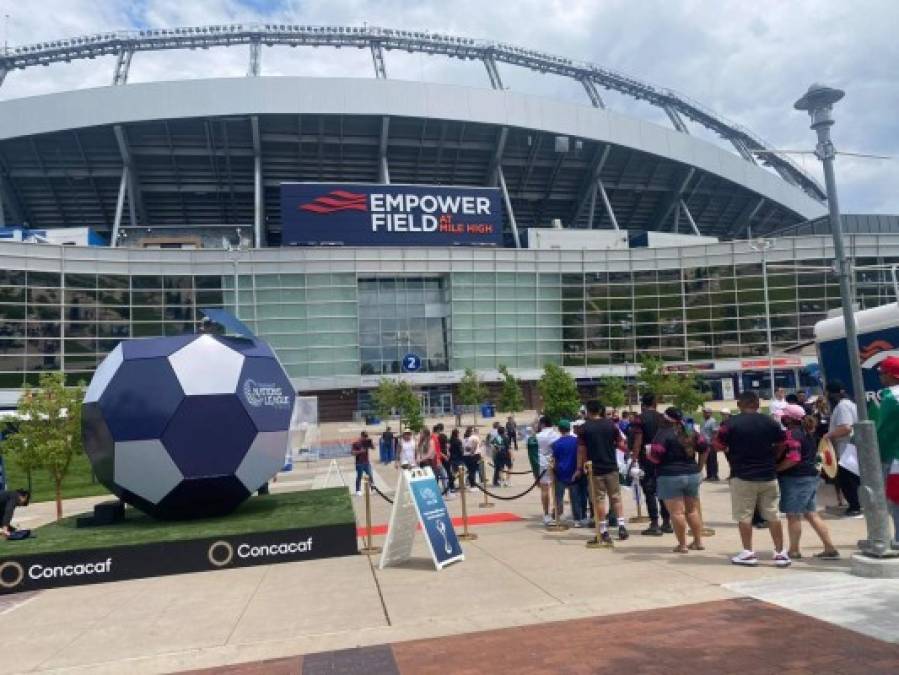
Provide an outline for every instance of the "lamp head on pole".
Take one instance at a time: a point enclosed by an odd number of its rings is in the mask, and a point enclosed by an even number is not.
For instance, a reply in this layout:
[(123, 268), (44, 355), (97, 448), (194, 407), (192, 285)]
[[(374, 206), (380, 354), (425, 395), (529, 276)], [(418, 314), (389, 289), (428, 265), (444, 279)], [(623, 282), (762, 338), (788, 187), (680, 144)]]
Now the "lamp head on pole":
[(833, 105), (845, 96), (845, 91), (817, 83), (811, 85), (806, 93), (794, 103), (794, 109), (807, 111), (812, 121), (811, 128), (815, 129), (820, 126), (831, 126), (834, 122), (831, 114)]

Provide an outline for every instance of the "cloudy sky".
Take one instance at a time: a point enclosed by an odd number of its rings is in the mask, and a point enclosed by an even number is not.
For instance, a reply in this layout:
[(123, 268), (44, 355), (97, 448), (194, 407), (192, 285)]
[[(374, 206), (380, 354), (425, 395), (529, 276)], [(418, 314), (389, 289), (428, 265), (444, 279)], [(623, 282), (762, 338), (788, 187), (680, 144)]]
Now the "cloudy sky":
[[(836, 166), (843, 212), (899, 214), (899, 44), (894, 31), (899, 22), (899, 0), (789, 0), (490, 0), (36, 0), (0, 0), (0, 36), (13, 46), (93, 32), (139, 28), (258, 21), (322, 24), (369, 25), (435, 31), (506, 42), (593, 62), (681, 92), (768, 139), (777, 149), (810, 150), (815, 142), (805, 114), (792, 111), (792, 102), (815, 80), (845, 89), (848, 95), (837, 107), (834, 134), (838, 150), (892, 156), (888, 161), (841, 156)], [(203, 52), (139, 54), (133, 60), (130, 82), (246, 74), (248, 50), (242, 47)], [(357, 50), (266, 48), (263, 52), (263, 75), (373, 76), (368, 51)], [(113, 58), (11, 73), (0, 90), (0, 99), (110, 83)], [(389, 77), (489, 87), (484, 67), (477, 63), (391, 52), (386, 55)], [(506, 87), (587, 104), (583, 89), (567, 80), (499, 65)], [(612, 93), (603, 94), (611, 108), (666, 124), (661, 112)], [(820, 177), (816, 159), (801, 154), (793, 160)], [(715, 137), (692, 125), (691, 132), (717, 143)]]

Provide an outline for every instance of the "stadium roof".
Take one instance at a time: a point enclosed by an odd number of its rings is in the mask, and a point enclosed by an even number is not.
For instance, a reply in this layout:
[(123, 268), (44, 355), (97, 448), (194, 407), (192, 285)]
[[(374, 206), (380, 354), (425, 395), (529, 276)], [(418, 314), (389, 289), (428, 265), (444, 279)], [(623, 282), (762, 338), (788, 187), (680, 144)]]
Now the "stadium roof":
[[(378, 28), (271, 26), (213, 26), (103, 34), (19, 47), (0, 57), (0, 83), (7, 71), (106, 54), (117, 54), (112, 87), (0, 102), (0, 211), (8, 222), (27, 222), (35, 227), (90, 225), (108, 232), (126, 211), (122, 227), (258, 224), (262, 240), (279, 241), (278, 184), (299, 180), (450, 184), (507, 186), (518, 229), (548, 225), (557, 218), (570, 227), (695, 231), (725, 238), (780, 229), (823, 213), (823, 193), (816, 182), (754, 135), (672, 91), (649, 85), (597, 66), (507, 45), (452, 36)], [(127, 85), (128, 69), (135, 51), (249, 44), (251, 77)], [(262, 45), (362, 46), (371, 49), (376, 80), (259, 77)], [(403, 49), (483, 61), (493, 90), (387, 80), (384, 50)], [(592, 108), (525, 96), (504, 90), (497, 62), (575, 78), (583, 84)], [(614, 89), (663, 108), (674, 130), (605, 110), (598, 86)], [(706, 126), (733, 143), (738, 155), (689, 135), (684, 119)]]

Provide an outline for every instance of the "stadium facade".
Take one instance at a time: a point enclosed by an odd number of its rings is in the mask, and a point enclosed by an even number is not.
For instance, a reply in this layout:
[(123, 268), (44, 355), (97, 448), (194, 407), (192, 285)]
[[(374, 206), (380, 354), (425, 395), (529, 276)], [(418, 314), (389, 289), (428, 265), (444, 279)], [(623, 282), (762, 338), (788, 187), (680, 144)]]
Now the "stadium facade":
[[(71, 59), (116, 55), (112, 86), (0, 102), (0, 225), (36, 229), (90, 227), (111, 241), (105, 248), (0, 242), (0, 386), (9, 402), (42, 371), (63, 369), (72, 380), (85, 379), (120, 339), (192, 332), (203, 307), (226, 307), (273, 344), (299, 392), (319, 397), (322, 419), (344, 419), (368, 408), (370, 391), (384, 375), (411, 379), (433, 412), (453, 409), (453, 386), (468, 367), (495, 381), (498, 365), (506, 365), (525, 382), (528, 399), (536, 405), (534, 382), (547, 362), (565, 366), (587, 386), (606, 373), (631, 376), (643, 355), (658, 355), (672, 366), (700, 370), (719, 398), (746, 388), (765, 389), (768, 355), (761, 255), (749, 238), (779, 232), (767, 254), (770, 320), (780, 383), (796, 384), (813, 356), (806, 348), (815, 322), (840, 305), (829, 238), (807, 223), (826, 213), (820, 185), (753, 135), (679, 95), (594, 66), (515, 47), (440, 35), (369, 28), (282, 26), (215, 26), (92, 36), (18, 48), (0, 57), (0, 74)], [(502, 190), (504, 247), (281, 247), (280, 185), (295, 181), (484, 187)], [(136, 51), (249, 44), (249, 77), (127, 85), (128, 68)], [(374, 79), (261, 77), (261, 45), (361, 46), (372, 50)], [(866, 308), (894, 298), (888, 266), (899, 261), (899, 228), (888, 218), (873, 229), (860, 220), (851, 237), (858, 302)], [(384, 53), (394, 48), (484, 61), (492, 89), (387, 80)], [(497, 62), (576, 78), (588, 94), (584, 106), (504, 90)], [(602, 86), (648, 101), (665, 111), (673, 129), (604, 109)], [(570, 243), (543, 248), (529, 232), (561, 227)], [(688, 133), (691, 122), (711, 129), (733, 144), (735, 153)], [(597, 231), (617, 236), (617, 248), (593, 248)], [(404, 373), (403, 356), (420, 356), (419, 372)]]

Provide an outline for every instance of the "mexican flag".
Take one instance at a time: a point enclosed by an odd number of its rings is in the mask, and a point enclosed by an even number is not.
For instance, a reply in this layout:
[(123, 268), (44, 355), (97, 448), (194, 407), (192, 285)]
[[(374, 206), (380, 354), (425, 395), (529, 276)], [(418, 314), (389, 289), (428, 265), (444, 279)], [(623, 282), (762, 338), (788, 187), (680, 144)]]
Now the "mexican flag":
[(886, 495), (888, 500), (895, 504), (899, 504), (899, 460), (893, 460), (891, 464), (890, 471), (886, 478), (885, 487)]
[(881, 460), (884, 464), (899, 460), (899, 385), (883, 389), (879, 393), (880, 402), (875, 414), (871, 417), (875, 421)]

